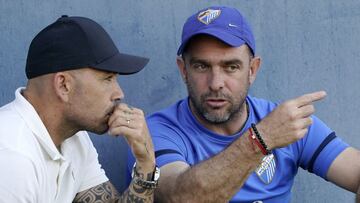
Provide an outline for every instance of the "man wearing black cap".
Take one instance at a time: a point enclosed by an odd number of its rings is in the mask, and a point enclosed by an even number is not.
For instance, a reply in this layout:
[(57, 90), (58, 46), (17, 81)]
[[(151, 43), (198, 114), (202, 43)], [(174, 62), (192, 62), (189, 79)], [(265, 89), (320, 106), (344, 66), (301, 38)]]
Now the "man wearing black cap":
[(255, 41), (250, 27), (240, 12), (233, 8), (225, 7), (211, 7), (202, 10), (188, 18), (183, 28), (182, 42), (178, 52), (177, 64), (187, 87), (189, 96), (170, 107), (149, 116), (147, 121), (154, 142), (156, 161), (163, 173), (155, 197), (156, 202), (258, 202), (275, 203), (291, 201), (291, 188), (297, 171), (300, 167), (355, 193), (360, 182), (360, 152), (345, 143), (317, 117), (313, 116), (314, 110), (313, 102), (320, 100), (327, 95), (324, 91), (315, 92), (287, 101), (280, 105), (248, 95), (248, 90), (255, 79), (260, 66), (260, 58), (255, 55)]
[[(40, 32), (31, 43), (28, 54), (26, 68), (26, 74), (29, 80), (26, 88), (16, 89), (14, 101), (0, 108), (0, 120), (1, 124), (0, 133), (0, 202), (40, 203), (101, 202), (153, 202), (153, 189), (156, 188), (159, 171), (155, 166), (153, 146), (142, 111), (119, 102), (125, 96), (117, 82), (117, 74), (132, 74), (141, 70), (147, 63), (149, 59), (120, 53), (107, 33), (99, 24), (87, 18), (63, 16)], [(85, 130), (100, 134), (108, 132), (113, 136), (123, 135), (127, 141), (136, 159), (136, 165), (133, 169), (133, 180), (130, 186), (122, 195), (118, 194), (106, 176), (97, 159), (97, 153)]]

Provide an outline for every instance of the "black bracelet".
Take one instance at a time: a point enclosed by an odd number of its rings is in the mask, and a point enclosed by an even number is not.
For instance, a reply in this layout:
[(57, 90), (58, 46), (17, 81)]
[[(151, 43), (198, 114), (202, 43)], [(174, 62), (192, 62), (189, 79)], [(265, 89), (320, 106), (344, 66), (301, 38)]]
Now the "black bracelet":
[(253, 130), (257, 139), (258, 139), (260, 143), (266, 151), (266, 155), (272, 154), (271, 150), (269, 150), (267, 146), (261, 136), (257, 129), (255, 124), (253, 123), (252, 122), (251, 127)]

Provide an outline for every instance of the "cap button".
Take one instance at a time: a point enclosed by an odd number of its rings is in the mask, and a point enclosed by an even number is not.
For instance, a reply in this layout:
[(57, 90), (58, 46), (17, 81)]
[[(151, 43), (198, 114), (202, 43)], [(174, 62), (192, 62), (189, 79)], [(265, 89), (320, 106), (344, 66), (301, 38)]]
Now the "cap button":
[(68, 15), (63, 15), (60, 17), (65, 18), (63, 17), (68, 17)]

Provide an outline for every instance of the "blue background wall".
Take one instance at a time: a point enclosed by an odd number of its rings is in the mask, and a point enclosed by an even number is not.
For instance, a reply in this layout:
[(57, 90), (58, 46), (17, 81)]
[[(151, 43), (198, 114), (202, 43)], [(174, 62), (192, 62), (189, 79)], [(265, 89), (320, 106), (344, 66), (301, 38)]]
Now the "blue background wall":
[[(270, 99), (274, 101), (281, 101), (308, 92), (322, 89), (328, 91), (328, 97), (317, 105), (317, 115), (336, 131), (344, 140), (356, 147), (360, 148), (360, 116), (360, 84), (358, 80), (360, 75), (360, 2), (356, 0), (329, 1), (325, 0), (316, 1), (308, 0), (296, 1), (276, 0), (272, 1), (260, 0), (234, 0), (200, 1), (187, 0), (177, 1), (155, 0), (151, 1), (139, 0), (77, 0), (73, 1), (55, 0), (50, 1), (42, 0), (0, 0), (0, 105), (12, 101), (15, 88), (26, 85), (24, 66), (28, 47), (31, 40), (39, 30), (55, 20), (62, 14), (87, 16), (99, 22), (111, 35), (121, 51), (150, 57), (151, 61), (145, 70), (134, 76), (119, 77), (119, 81), (126, 94), (126, 101), (132, 105), (142, 108), (147, 114), (167, 106), (186, 95), (186, 91), (177, 70), (175, 60), (176, 50), (180, 40), (182, 24), (189, 15), (206, 6), (222, 4), (237, 7), (247, 17), (253, 28), (257, 42), (257, 54), (263, 57), (262, 69), (251, 91), (253, 95)], [(354, 195), (336, 187), (300, 169), (293, 190), (293, 202), (352, 202)], [(125, 172), (126, 150), (124, 140), (105, 136), (91, 136), (99, 153), (100, 159), (108, 175), (121, 191), (124, 187), (123, 176)]]

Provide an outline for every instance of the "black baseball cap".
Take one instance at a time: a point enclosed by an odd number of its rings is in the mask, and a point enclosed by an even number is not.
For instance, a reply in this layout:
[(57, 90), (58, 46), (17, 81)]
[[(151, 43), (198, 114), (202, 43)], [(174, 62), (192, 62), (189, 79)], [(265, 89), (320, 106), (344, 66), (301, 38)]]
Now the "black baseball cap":
[(100, 70), (118, 73), (122, 75), (132, 74), (142, 70), (144, 66), (148, 63), (149, 59), (147, 58), (120, 53), (108, 33), (97, 23), (89, 18), (81, 17), (69, 17), (64, 15), (39, 32), (32, 41), (29, 48), (26, 65), (26, 75), (28, 79), (46, 74), (75, 69), (88, 67)]

